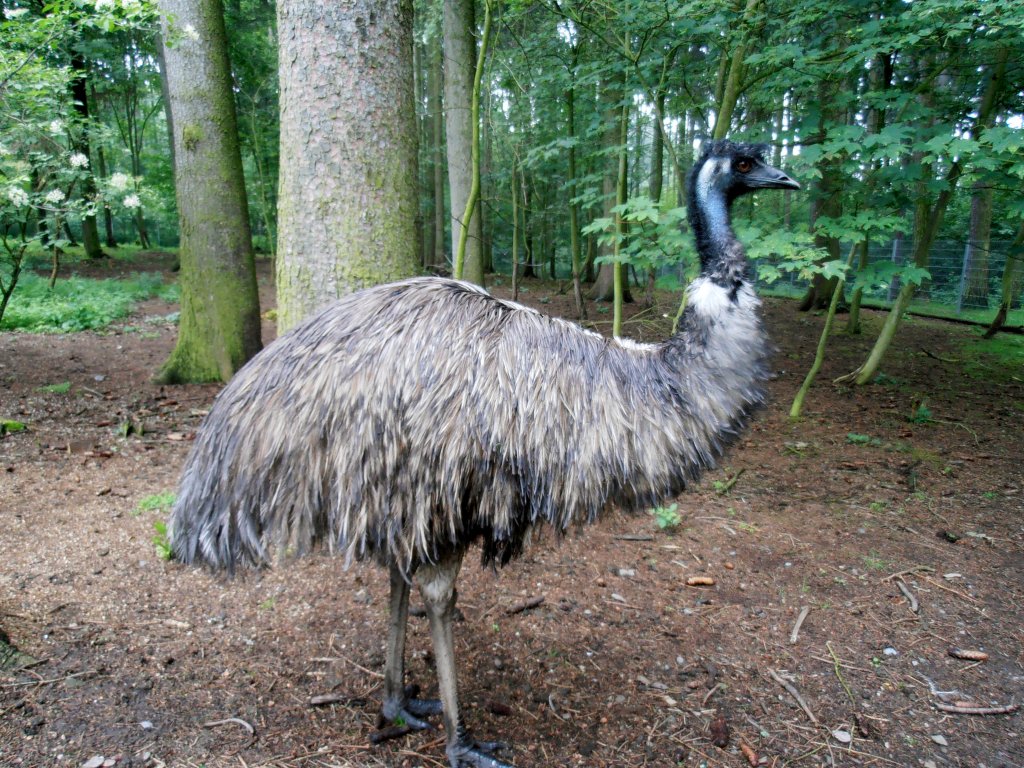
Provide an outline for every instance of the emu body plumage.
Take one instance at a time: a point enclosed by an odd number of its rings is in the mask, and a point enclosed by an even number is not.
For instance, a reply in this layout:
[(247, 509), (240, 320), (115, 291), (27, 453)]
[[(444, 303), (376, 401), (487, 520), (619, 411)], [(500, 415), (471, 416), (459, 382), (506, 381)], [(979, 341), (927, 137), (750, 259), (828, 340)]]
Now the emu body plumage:
[(594, 519), (609, 502), (628, 508), (648, 507), (673, 496), (715, 462), (763, 401), (769, 349), (744, 254), (729, 225), (729, 207), (735, 195), (760, 187), (797, 187), (786, 175), (765, 165), (761, 147), (717, 141), (708, 145), (689, 179), (691, 218), (703, 272), (691, 286), (678, 333), (661, 344), (603, 338), (576, 325), (494, 297), (471, 284), (436, 278), (417, 278), (371, 288), (341, 299), (279, 338), (242, 368), (219, 395), (199, 431), (184, 472), (170, 524), (173, 550), (178, 559), (231, 569), (240, 564), (259, 565), (323, 545), (349, 559), (371, 557), (390, 569), (392, 594), (383, 714), (426, 728), (419, 716), (439, 709), (408, 699), (403, 686), (405, 629), (410, 580), (418, 581), (430, 617), (451, 765), (505, 767), (465, 734), (458, 715), (451, 630), (455, 580), (466, 549), (479, 539), (485, 562), (504, 564), (520, 553), (531, 528), (544, 523), (559, 531)]
[(415, 568), (482, 538), (484, 560), (505, 563), (519, 552), (529, 527), (543, 521), (562, 531), (574, 523), (592, 520), (610, 499), (629, 507), (651, 505), (677, 493), (719, 456), (763, 398), (765, 340), (756, 316), (757, 300), (746, 288), (739, 304), (715, 301), (708, 286), (695, 285), (681, 334), (656, 346), (609, 339), (494, 297), (469, 284), (436, 278), (418, 278), (368, 289), (342, 299), (277, 340), (240, 371), (218, 397), (198, 436), (181, 485), (174, 520), (174, 553), (185, 562), (201, 559), (216, 567), (266, 563), (273, 554), (300, 554), (320, 542), (350, 558), (370, 555), (411, 575)]

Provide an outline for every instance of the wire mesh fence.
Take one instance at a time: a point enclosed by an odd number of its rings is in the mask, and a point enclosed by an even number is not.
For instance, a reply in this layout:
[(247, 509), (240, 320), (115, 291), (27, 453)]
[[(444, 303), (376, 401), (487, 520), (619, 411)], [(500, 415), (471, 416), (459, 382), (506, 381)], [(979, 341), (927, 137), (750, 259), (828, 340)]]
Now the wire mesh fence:
[[(944, 314), (961, 314), (970, 310), (985, 310), (998, 306), (1002, 296), (1002, 278), (1008, 259), (1021, 259), (1021, 253), (1011, 253), (1011, 241), (993, 241), (987, 251), (977, 245), (953, 241), (938, 241), (931, 248), (927, 270), (930, 276), (920, 285), (915, 298), (916, 303), (944, 309)], [(868, 265), (887, 263), (897, 267), (907, 264), (913, 251), (913, 240), (905, 238), (870, 246), (868, 254)], [(864, 299), (888, 308), (900, 289), (899, 276), (864, 286)], [(793, 295), (803, 293), (808, 283), (793, 272), (786, 277), (760, 286), (763, 290)], [(1019, 308), (1024, 290), (1024, 267), (1014, 270), (1018, 276), (1011, 286), (1011, 308)], [(840, 250), (845, 254), (850, 246), (845, 243)]]

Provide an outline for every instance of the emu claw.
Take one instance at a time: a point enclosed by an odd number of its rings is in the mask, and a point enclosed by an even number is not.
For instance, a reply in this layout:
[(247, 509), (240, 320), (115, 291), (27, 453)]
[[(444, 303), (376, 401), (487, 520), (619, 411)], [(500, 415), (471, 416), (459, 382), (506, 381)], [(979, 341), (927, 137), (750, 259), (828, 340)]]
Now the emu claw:
[(513, 768), (515, 767), (494, 757), (492, 753), (496, 751), (510, 749), (509, 745), (502, 742), (489, 742), (477, 741), (470, 738), (465, 738), (448, 749), (449, 760), (452, 768)]
[(433, 730), (434, 726), (422, 718), (430, 715), (441, 714), (443, 710), (442, 703), (435, 699), (418, 699), (419, 687), (414, 685), (406, 686), (403, 699), (397, 697), (385, 699), (382, 709), (381, 716), (382, 721), (393, 723), (402, 723), (414, 730)]

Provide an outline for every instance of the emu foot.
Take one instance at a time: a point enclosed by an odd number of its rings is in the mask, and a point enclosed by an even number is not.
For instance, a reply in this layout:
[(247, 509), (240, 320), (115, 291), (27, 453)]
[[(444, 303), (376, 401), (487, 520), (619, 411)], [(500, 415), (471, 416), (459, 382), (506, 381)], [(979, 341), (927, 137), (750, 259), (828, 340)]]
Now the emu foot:
[(435, 699), (418, 699), (419, 687), (415, 685), (405, 687), (402, 698), (395, 697), (385, 698), (378, 725), (381, 729), (385, 722), (398, 726), (399, 731), (404, 724), (408, 729), (401, 733), (396, 732), (391, 738), (396, 738), (412, 730), (422, 730), (433, 729), (432, 725), (422, 718), (431, 715), (440, 714), (444, 711), (441, 702)]
[(448, 746), (447, 752), (451, 768), (513, 768), (515, 767), (494, 757), (493, 752), (510, 749), (507, 744), (500, 742), (489, 742), (477, 741), (463, 732), (459, 739)]

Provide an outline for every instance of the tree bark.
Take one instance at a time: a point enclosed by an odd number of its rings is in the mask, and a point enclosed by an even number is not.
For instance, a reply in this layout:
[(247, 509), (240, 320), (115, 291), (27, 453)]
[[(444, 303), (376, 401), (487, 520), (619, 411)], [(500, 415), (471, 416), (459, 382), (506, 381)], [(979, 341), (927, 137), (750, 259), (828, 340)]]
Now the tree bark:
[(175, 182), (179, 213), (181, 276), (181, 314), (177, 344), (159, 377), (166, 382), (226, 380), (261, 348), (259, 307), (230, 68), (221, 0), (161, 0), (160, 7), (164, 37), (174, 27), (194, 29), (198, 40), (182, 35), (176, 46), (166, 49), (166, 76), (175, 129)]
[(472, 185), (472, 112), (471, 107), (474, 75), (476, 68), (476, 54), (474, 0), (443, 0), (444, 55), (445, 59), (444, 102), (448, 157), (448, 176), (451, 213), (451, 233), (453, 253), (464, 228), (468, 227), (466, 234), (466, 250), (462, 278), (483, 286), (484, 280), (482, 253), (482, 225), (479, 205), (475, 205), (469, 221), (464, 224), (463, 220)]
[(345, 294), (367, 286), (416, 274), (419, 266), (416, 225), (417, 208), (417, 145), (412, 69), (412, 9), (411, 0), (354, 0), (345, 4), (321, 3), (310, 0), (283, 0), (278, 5), (281, 122), (280, 183), (277, 282), (279, 331), (286, 331), (304, 317)]

